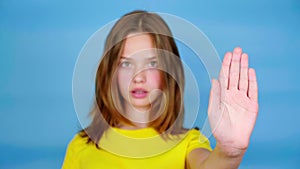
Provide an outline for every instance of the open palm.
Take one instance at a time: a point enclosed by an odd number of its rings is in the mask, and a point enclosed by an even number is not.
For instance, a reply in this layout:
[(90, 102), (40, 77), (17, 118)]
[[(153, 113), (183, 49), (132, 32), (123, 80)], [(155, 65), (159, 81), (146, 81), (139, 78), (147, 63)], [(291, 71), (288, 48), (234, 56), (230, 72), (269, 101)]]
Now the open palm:
[(248, 55), (242, 52), (242, 48), (236, 47), (232, 53), (230, 52), (226, 53), (222, 65), (220, 73), (219, 80), (212, 80), (212, 86), (208, 111), (209, 120), (214, 136), (219, 144), (230, 149), (229, 152), (233, 149), (242, 150), (247, 148), (249, 144), (249, 140), (254, 127), (258, 112), (258, 91), (255, 70), (251, 68), (248, 68)]

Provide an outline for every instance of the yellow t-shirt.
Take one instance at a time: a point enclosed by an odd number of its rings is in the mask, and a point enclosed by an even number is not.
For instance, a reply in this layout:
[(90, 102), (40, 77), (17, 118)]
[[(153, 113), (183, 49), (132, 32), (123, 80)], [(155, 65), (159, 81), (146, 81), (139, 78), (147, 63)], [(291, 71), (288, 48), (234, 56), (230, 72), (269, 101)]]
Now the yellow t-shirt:
[(101, 148), (97, 149), (94, 144), (86, 144), (87, 138), (82, 138), (77, 134), (69, 144), (67, 150), (62, 168), (65, 169), (141, 169), (139, 168), (148, 169), (158, 169), (162, 168), (179, 169), (184, 169), (187, 155), (194, 149), (199, 148), (203, 148), (211, 151), (211, 148), (208, 139), (195, 129), (189, 130), (186, 134), (182, 134), (178, 137), (174, 136), (170, 136), (171, 139), (164, 139), (152, 128), (146, 128), (134, 130), (127, 130), (116, 128), (109, 128), (102, 137), (99, 144)]

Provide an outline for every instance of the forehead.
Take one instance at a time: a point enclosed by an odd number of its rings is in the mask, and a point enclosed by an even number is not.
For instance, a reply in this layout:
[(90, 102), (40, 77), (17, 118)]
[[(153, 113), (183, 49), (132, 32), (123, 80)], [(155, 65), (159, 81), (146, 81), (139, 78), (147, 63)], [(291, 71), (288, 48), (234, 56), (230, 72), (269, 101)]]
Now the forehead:
[(154, 53), (154, 50), (150, 50), (154, 48), (154, 47), (153, 43), (152, 38), (149, 34), (132, 34), (128, 35), (125, 41), (124, 47), (122, 55), (124, 57), (130, 57), (130, 55), (136, 54), (140, 52), (143, 53)]

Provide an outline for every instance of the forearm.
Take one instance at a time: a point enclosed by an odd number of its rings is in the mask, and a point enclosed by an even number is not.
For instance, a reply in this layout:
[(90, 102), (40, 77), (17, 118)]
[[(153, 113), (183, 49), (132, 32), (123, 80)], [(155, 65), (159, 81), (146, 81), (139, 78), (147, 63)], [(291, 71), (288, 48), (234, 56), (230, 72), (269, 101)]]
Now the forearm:
[(241, 162), (246, 150), (242, 150), (232, 151), (225, 150), (224, 146), (222, 146), (223, 148), (217, 144), (217, 145), (214, 150), (210, 153), (206, 159), (196, 165), (189, 167), (192, 169), (237, 169), (239, 166)]

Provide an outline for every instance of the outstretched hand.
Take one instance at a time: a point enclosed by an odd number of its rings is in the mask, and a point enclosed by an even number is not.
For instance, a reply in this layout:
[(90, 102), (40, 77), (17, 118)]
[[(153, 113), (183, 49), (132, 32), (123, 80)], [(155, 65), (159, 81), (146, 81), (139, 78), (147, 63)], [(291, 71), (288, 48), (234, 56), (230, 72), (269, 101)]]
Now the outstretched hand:
[(208, 111), (208, 115), (213, 134), (216, 139), (218, 145), (223, 151), (229, 155), (233, 155), (246, 150), (249, 144), (249, 140), (254, 127), (258, 112), (258, 90), (255, 70), (251, 68), (248, 68), (248, 55), (242, 52), (242, 48), (236, 47), (232, 53), (230, 52), (226, 53), (222, 65), (219, 77), (219, 81), (213, 78)]

